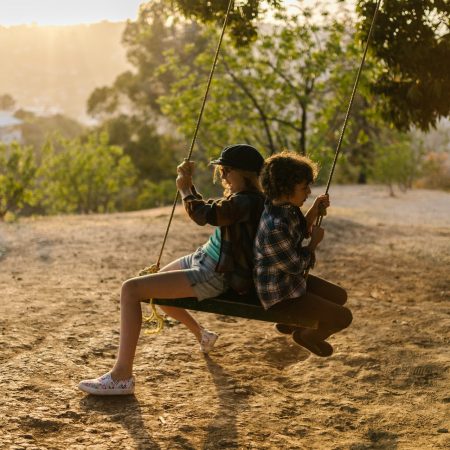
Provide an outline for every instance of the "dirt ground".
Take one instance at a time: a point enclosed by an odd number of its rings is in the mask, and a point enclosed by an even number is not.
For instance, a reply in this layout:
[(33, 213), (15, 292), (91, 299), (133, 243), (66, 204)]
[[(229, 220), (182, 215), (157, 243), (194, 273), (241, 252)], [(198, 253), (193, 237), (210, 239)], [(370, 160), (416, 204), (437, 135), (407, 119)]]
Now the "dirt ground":
[[(449, 193), (415, 190), (391, 199), (382, 187), (335, 186), (331, 191), (333, 207), (324, 222), (327, 234), (318, 254), (319, 262), (314, 272), (347, 288), (354, 321), (349, 329), (330, 339), (336, 351), (328, 360), (315, 357), (274, 332), (271, 324), (197, 312), (197, 317), (205, 326), (220, 333), (220, 339), (210, 357), (203, 357), (195, 340), (183, 326), (174, 323), (157, 336), (141, 336), (135, 367), (137, 385), (135, 397), (101, 398), (86, 395), (76, 389), (79, 380), (104, 374), (112, 365), (118, 345), (120, 282), (156, 260), (167, 221), (168, 208), (112, 215), (69, 216), (27, 219), (11, 224), (0, 224), (0, 334), (1, 352), (0, 449), (260, 449), (450, 449), (449, 335), (450, 201)], [(193, 225), (178, 208), (162, 263), (188, 253), (204, 242), (212, 230)]]

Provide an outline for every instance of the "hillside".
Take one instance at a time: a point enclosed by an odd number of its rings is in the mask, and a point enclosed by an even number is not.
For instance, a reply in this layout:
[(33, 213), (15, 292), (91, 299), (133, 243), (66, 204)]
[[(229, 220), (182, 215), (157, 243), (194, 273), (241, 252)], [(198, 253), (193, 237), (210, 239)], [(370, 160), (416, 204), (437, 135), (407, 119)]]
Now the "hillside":
[(89, 25), (61, 26), (44, 27), (35, 25), (29, 26), (0, 27), (0, 50), (2, 70), (0, 72), (0, 94), (10, 94), (16, 99), (18, 107), (59, 112), (80, 119), (85, 119), (85, 105), (88, 97), (94, 88), (111, 83), (117, 75), (127, 69), (125, 50), (121, 43), (121, 37), (126, 23), (103, 22)]

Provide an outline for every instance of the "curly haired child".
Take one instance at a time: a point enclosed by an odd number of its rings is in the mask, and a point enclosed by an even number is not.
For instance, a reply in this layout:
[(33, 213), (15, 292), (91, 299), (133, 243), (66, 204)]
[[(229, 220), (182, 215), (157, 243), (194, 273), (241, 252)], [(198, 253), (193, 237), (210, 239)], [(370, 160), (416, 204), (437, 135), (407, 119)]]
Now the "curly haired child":
[[(276, 324), (277, 331), (286, 334), (292, 334), (293, 341), (319, 356), (330, 356), (333, 352), (333, 347), (325, 340), (332, 334), (342, 330), (350, 325), (352, 318), (350, 310), (344, 306), (347, 298), (345, 290), (338, 286), (314, 276), (304, 274), (314, 265), (316, 248), (323, 238), (325, 230), (315, 225), (321, 207), (327, 208), (330, 204), (328, 195), (322, 195), (316, 198), (310, 209), (303, 215), (301, 208), (311, 192), (310, 186), (317, 176), (317, 167), (310, 159), (291, 152), (282, 152), (267, 159), (263, 167), (260, 180), (267, 199), (255, 240), (254, 252), (255, 258), (254, 278), (257, 294), (264, 308), (281, 311), (288, 316), (295, 315), (317, 322), (317, 329), (294, 327), (283, 324)], [(308, 237), (309, 243), (303, 244)]]

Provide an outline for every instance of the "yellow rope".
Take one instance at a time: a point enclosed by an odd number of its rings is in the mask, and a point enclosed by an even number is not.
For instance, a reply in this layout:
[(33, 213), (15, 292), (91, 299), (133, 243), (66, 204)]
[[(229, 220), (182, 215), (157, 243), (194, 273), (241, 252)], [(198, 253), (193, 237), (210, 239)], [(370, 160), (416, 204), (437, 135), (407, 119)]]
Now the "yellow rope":
[[(153, 302), (153, 299), (150, 299), (150, 303), (151, 313), (149, 316), (143, 315), (143, 320), (144, 324), (149, 328), (145, 330), (145, 334), (150, 335), (159, 333), (163, 330), (164, 326), (164, 319), (158, 312)], [(157, 273), (159, 271), (159, 267), (156, 263), (150, 266), (143, 269), (139, 272), (139, 276)]]

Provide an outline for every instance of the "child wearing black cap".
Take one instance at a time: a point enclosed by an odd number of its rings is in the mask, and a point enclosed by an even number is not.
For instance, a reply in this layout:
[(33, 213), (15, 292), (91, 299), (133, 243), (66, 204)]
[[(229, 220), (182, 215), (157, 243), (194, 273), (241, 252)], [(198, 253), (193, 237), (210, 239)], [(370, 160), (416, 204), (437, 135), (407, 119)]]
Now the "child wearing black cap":
[[(149, 298), (173, 298), (196, 297), (200, 300), (216, 296), (231, 288), (242, 295), (253, 287), (253, 243), (259, 221), (264, 205), (264, 196), (261, 191), (258, 176), (265, 160), (254, 147), (244, 144), (237, 144), (225, 148), (218, 159), (211, 161), (215, 168), (215, 177), (220, 177), (224, 190), (224, 197), (218, 200), (204, 200), (193, 185), (194, 163), (185, 161), (177, 167), (178, 176), (176, 182), (186, 210), (190, 218), (199, 225), (209, 224), (216, 227), (208, 242), (191, 254), (183, 257), (165, 266), (159, 273), (130, 279), (123, 284), (121, 292), (121, 318), (120, 341), (118, 357), (112, 370), (99, 378), (81, 381), (78, 387), (85, 392), (98, 395), (120, 395), (133, 393), (135, 383), (132, 374), (133, 362), (142, 321), (141, 307), (140, 302)], [(166, 313), (187, 326), (197, 339), (203, 352), (208, 354), (219, 336), (203, 328), (190, 313), (183, 309), (172, 307), (161, 307)]]

